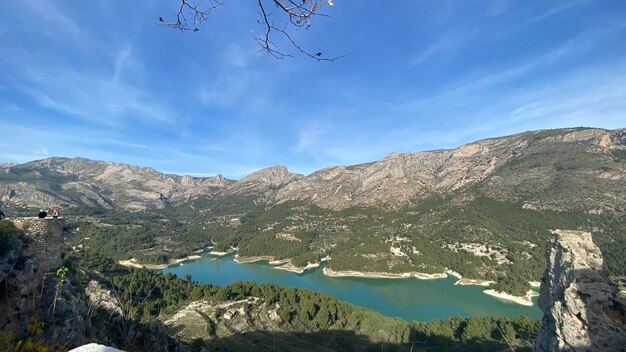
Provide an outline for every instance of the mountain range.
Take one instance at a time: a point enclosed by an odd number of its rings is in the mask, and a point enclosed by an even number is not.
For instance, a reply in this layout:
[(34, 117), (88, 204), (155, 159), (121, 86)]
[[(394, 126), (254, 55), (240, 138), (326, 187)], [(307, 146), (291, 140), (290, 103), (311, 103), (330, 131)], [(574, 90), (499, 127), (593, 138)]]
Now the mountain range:
[(469, 192), (503, 200), (523, 200), (526, 207), (541, 209), (561, 209), (575, 207), (597, 212), (619, 210), (626, 202), (626, 129), (612, 130), (578, 128), (527, 132), (506, 137), (486, 139), (451, 149), (411, 153), (392, 153), (377, 161), (358, 165), (326, 167), (307, 176), (289, 172), (286, 166), (273, 166), (255, 172), (237, 181), (225, 178), (221, 175), (203, 178), (165, 174), (150, 168), (111, 162), (95, 161), (83, 158), (51, 158), (20, 164), (0, 164), (0, 200), (4, 203), (31, 207), (72, 206), (80, 205), (137, 210), (163, 207), (201, 197), (216, 199), (237, 195), (254, 196), (256, 201), (271, 205), (295, 200), (307, 202), (323, 208), (337, 210), (356, 206), (400, 208), (431, 196), (454, 194), (462, 198)]
[(400, 275), (441, 274), (449, 269), (469, 279), (495, 284), (495, 289), (522, 296), (530, 289), (529, 282), (539, 281), (546, 266), (544, 250), (552, 230), (565, 229), (591, 232), (603, 253), (606, 272), (617, 277), (626, 277), (626, 129), (569, 128), (526, 132), (510, 136), (482, 140), (453, 149), (408, 153), (394, 153), (374, 162), (348, 166), (331, 166), (306, 175), (289, 172), (286, 166), (273, 166), (255, 172), (239, 180), (230, 180), (220, 175), (202, 178), (164, 174), (150, 168), (78, 158), (51, 158), (20, 164), (0, 164), (0, 202), (7, 215), (32, 214), (35, 208), (62, 207), (62, 214), (76, 215), (68, 225), (70, 242), (74, 248), (97, 249), (97, 254), (135, 263), (165, 265), (209, 246), (215, 251), (237, 250), (241, 261), (248, 257), (273, 259), (298, 272), (329, 257), (325, 269), (330, 273), (355, 272)]

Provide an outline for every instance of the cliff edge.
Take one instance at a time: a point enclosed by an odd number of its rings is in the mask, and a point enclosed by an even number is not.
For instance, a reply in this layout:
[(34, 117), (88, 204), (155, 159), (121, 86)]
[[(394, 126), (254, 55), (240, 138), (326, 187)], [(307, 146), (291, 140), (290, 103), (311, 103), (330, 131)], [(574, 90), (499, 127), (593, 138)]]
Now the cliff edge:
[(616, 287), (601, 273), (603, 261), (601, 251), (592, 241), (591, 234), (574, 231), (557, 231), (552, 234), (551, 246), (547, 252), (548, 267), (542, 280), (538, 304), (544, 314), (539, 333), (534, 345), (534, 351), (626, 351), (626, 302), (618, 297)]

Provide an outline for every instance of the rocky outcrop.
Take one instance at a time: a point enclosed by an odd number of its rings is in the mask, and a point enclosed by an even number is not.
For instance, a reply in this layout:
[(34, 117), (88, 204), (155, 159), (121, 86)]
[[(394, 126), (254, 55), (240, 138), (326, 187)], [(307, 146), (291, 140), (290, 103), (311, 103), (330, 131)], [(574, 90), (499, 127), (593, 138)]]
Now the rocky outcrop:
[(109, 289), (106, 288), (98, 282), (92, 279), (85, 288), (85, 293), (89, 301), (90, 306), (96, 309), (100, 308), (112, 314), (115, 314), (122, 317), (123, 313), (122, 306), (120, 302)]
[(283, 165), (278, 165), (259, 170), (245, 177), (238, 182), (241, 183), (256, 183), (254, 182), (262, 183), (273, 186), (279, 186), (291, 182), (295, 178), (299, 178), (303, 175), (294, 174), (289, 172), (287, 167)]
[(170, 202), (174, 203), (200, 196), (212, 195), (234, 182), (220, 175), (202, 178), (165, 174), (150, 168), (111, 162), (96, 161), (83, 158), (62, 158), (55, 157), (17, 165), (6, 165), (0, 173), (0, 197), (11, 204), (35, 207), (43, 207), (77, 205), (98, 206), (109, 208), (116, 204), (131, 210), (142, 210), (148, 208), (161, 208)]
[[(480, 192), (497, 199), (515, 199), (520, 195), (536, 194), (538, 198), (546, 194), (545, 190), (552, 188), (556, 177), (561, 184), (584, 185), (575, 189), (607, 208), (625, 201), (626, 188), (621, 175), (626, 174), (624, 163), (614, 159), (612, 152), (626, 150), (621, 137), (623, 130), (610, 131), (599, 129), (564, 129), (545, 131), (533, 131), (510, 136), (483, 140), (461, 146), (455, 149), (408, 153), (392, 153), (380, 160), (360, 165), (328, 167), (289, 183), (277, 192), (276, 201), (305, 200), (325, 208), (340, 209), (352, 206), (385, 206), (399, 207), (433, 195), (443, 195), (473, 187)], [(548, 207), (561, 209), (566, 203), (552, 196), (555, 204)], [(611, 191), (611, 198), (606, 197), (599, 189)], [(568, 150), (572, 155), (564, 155), (563, 150)], [(588, 166), (592, 159), (595, 167)], [(588, 187), (591, 182), (595, 187)]]
[(534, 351), (626, 351), (626, 304), (616, 293), (616, 289), (601, 272), (603, 261), (600, 249), (593, 243), (590, 233), (559, 231), (554, 231), (550, 248), (547, 254), (548, 264), (540, 289), (539, 306), (544, 313), (539, 334), (534, 346)]
[(11, 221), (24, 232), (26, 239), (24, 245), (13, 246), (9, 252), (0, 258), (0, 270), (4, 276), (0, 280), (4, 289), (3, 299), (0, 299), (0, 330), (15, 341), (31, 337), (27, 328), (32, 322), (42, 322), (46, 328), (42, 337), (53, 350), (57, 350), (61, 343), (83, 343), (89, 327), (86, 317), (87, 309), (79, 291), (67, 278), (63, 279), (57, 276), (54, 270), (63, 264), (62, 254), (64, 247), (64, 231), (65, 219), (12, 218), (4, 221)]
[(248, 194), (252, 194), (257, 196), (261, 195), (265, 196), (265, 200), (269, 201), (273, 200), (276, 190), (294, 181), (302, 179), (305, 176), (289, 172), (287, 167), (282, 165), (278, 165), (256, 171), (243, 178), (224, 191), (224, 193), (229, 195), (236, 194), (243, 195)]
[(57, 268), (63, 264), (62, 254), (65, 246), (63, 233), (65, 224), (65, 218), (59, 218), (55, 219), (51, 218), (40, 219), (35, 217), (28, 217), (24, 218), (12, 218), (11, 220), (18, 228), (22, 230), (29, 241), (22, 254), (23, 256), (32, 260), (33, 268), (35, 272), (47, 272)]

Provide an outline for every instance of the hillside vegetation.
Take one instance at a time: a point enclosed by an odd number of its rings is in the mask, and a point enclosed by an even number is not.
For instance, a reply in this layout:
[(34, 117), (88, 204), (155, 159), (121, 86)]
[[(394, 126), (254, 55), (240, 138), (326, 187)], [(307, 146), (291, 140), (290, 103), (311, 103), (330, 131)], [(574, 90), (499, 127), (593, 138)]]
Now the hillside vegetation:
[(32, 213), (37, 206), (63, 205), (64, 214), (72, 215), (69, 229), (71, 244), (76, 250), (96, 249), (116, 260), (134, 258), (141, 263), (166, 263), (212, 245), (216, 251), (225, 251), (237, 246), (240, 256), (271, 256), (277, 259), (290, 259), (293, 265), (301, 267), (329, 256), (329, 268), (337, 271), (350, 270), (399, 273), (406, 272), (437, 273), (453, 270), (468, 278), (493, 280), (496, 289), (518, 295), (529, 290), (528, 280), (539, 281), (545, 266), (544, 247), (551, 230), (559, 228), (591, 232), (604, 254), (606, 271), (613, 276), (625, 276), (626, 269), (626, 131), (579, 128), (530, 132), (480, 141), (451, 150), (401, 154), (395, 153), (373, 163), (325, 168), (307, 176), (290, 173), (286, 167), (278, 166), (260, 170), (236, 182), (221, 177), (201, 178), (160, 174), (153, 169), (81, 159), (54, 158), (0, 168), (0, 194), (7, 214)]
[[(104, 259), (100, 262), (92, 260), (93, 256), (80, 255), (69, 258), (73, 267), (87, 273), (94, 273), (93, 269), (102, 269), (97, 275), (110, 275), (114, 279), (105, 288), (117, 293), (123, 303), (123, 312), (133, 319), (111, 319), (107, 310), (99, 309), (90, 320), (100, 334), (101, 342), (133, 350), (161, 350), (167, 342), (154, 341), (154, 326), (161, 325), (174, 332), (177, 339), (194, 350), (206, 347), (214, 351), (284, 350), (309, 351), (360, 350), (383, 350), (398, 351), (413, 347), (417, 351), (436, 351), (445, 350), (468, 351), (482, 350), (505, 351), (508, 347), (506, 340), (521, 350), (528, 349), (538, 330), (538, 321), (532, 321), (522, 316), (515, 319), (503, 318), (453, 318), (428, 322), (409, 322), (396, 318), (385, 317), (378, 313), (340, 301), (327, 294), (305, 290), (281, 287), (269, 284), (258, 285), (252, 282), (241, 282), (223, 287), (193, 283), (190, 278), (182, 279), (170, 274), (164, 275), (143, 269), (122, 269)], [(224, 315), (230, 308), (238, 313), (231, 319), (226, 319)], [(81, 279), (84, 286), (94, 278), (84, 274)], [(151, 334), (151, 339), (137, 338), (143, 334)]]

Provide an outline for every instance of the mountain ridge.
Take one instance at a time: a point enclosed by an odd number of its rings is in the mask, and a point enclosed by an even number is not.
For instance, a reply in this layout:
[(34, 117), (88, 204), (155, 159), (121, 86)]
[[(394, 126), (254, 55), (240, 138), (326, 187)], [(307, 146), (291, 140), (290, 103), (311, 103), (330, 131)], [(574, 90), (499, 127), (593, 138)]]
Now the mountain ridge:
[(263, 256), (291, 262), (292, 267), (302, 268), (328, 257), (328, 268), (337, 271), (382, 272), (396, 274), (411, 272), (434, 274), (452, 270), (467, 278), (495, 282), (493, 289), (520, 296), (529, 291), (528, 281), (538, 281), (545, 266), (542, 249), (552, 228), (562, 228), (592, 232), (606, 258), (606, 270), (615, 276), (623, 277), (626, 219), (626, 129), (610, 130), (577, 128), (529, 132), (467, 144), (455, 149), (412, 153), (393, 153), (375, 162), (346, 166), (330, 166), (306, 176), (289, 172), (288, 168), (280, 165), (262, 169), (236, 182), (222, 177), (204, 178), (161, 174), (152, 169), (79, 159), (47, 159), (0, 169), (0, 193), (3, 209), (8, 216), (33, 214), (35, 207), (62, 206), (62, 214), (75, 215), (72, 245), (77, 248), (94, 248), (116, 260), (136, 259), (141, 264), (165, 264), (211, 245), (217, 252), (227, 252), (236, 247), (241, 257)]
[[(613, 150), (623, 152), (626, 148), (626, 129), (571, 128), (567, 129), (529, 131), (503, 137), (488, 138), (451, 149), (401, 153), (393, 152), (376, 161), (354, 165), (327, 166), (308, 175), (291, 173), (286, 166), (276, 165), (256, 171), (238, 180), (225, 179), (221, 174), (211, 177), (197, 177), (162, 173), (152, 168), (107, 161), (96, 161), (80, 157), (74, 158), (53, 157), (20, 164), (0, 164), (0, 200), (18, 205), (36, 207), (88, 205), (108, 207), (117, 206), (131, 210), (141, 210), (164, 207), (171, 203), (175, 204), (199, 197), (211, 198), (245, 194), (257, 196), (263, 204), (278, 204), (293, 200), (310, 202), (323, 208), (339, 210), (354, 206), (386, 206), (398, 208), (434, 194), (449, 194), (461, 190), (466, 190), (484, 181), (496, 186), (503, 183), (497, 174), (513, 162), (533, 153), (554, 154), (566, 144), (578, 149), (579, 157), (600, 159), (609, 155)], [(621, 181), (621, 166), (614, 170), (604, 170), (603, 179)], [(548, 163), (559, 163), (559, 155), (552, 155)], [(543, 174), (554, 178), (555, 171), (544, 169)], [(518, 180), (513, 186), (518, 187), (522, 182)]]

